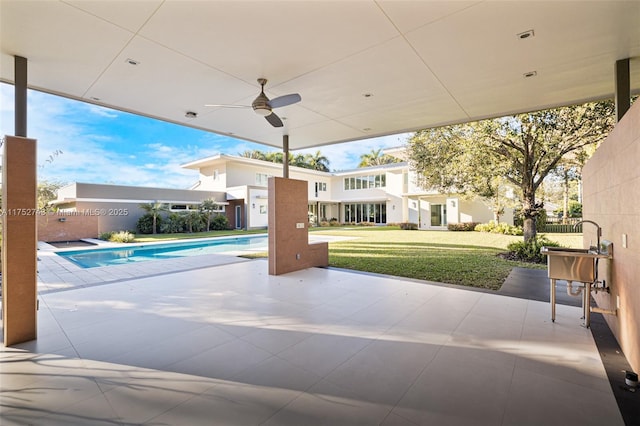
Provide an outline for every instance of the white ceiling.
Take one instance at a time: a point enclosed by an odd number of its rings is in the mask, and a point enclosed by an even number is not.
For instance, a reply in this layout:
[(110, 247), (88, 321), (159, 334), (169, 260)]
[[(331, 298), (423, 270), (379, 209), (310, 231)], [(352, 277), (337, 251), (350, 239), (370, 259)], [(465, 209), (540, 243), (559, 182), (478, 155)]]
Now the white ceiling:
[[(58, 1), (0, 0), (1, 81), (14, 82), (13, 55), (25, 56), (29, 62), (29, 87), (265, 144), (281, 147), (283, 134), (289, 134), (291, 149), (343, 142), (614, 96), (614, 62), (619, 59), (640, 57), (640, 1), (363, 1), (296, 1), (76, 0)], [(259, 92), (258, 77), (269, 78), (265, 92), (270, 98), (296, 92), (303, 96), (300, 103), (275, 110), (284, 118), (285, 128), (276, 129), (249, 109), (204, 108), (205, 104), (250, 104)], [(632, 89), (640, 90), (640, 60), (632, 59)], [(521, 40), (516, 34), (533, 29), (536, 36)], [(197, 119), (185, 119), (186, 111), (198, 112)], [(528, 71), (537, 71), (536, 77), (523, 78)], [(140, 62), (138, 66), (128, 65), (127, 58)]]

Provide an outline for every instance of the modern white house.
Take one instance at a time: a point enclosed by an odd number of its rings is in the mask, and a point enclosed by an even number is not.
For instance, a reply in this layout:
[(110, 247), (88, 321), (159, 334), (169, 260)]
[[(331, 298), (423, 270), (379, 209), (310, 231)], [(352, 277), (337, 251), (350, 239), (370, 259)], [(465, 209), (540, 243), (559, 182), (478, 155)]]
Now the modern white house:
[[(314, 224), (335, 220), (342, 223), (355, 223), (368, 222), (377, 225), (406, 222), (417, 223), (420, 229), (446, 229), (449, 223), (486, 222), (495, 219), (491, 207), (479, 198), (469, 199), (456, 194), (443, 194), (422, 188), (416, 184), (415, 174), (406, 162), (334, 172), (325, 172), (290, 166), (289, 170), (290, 178), (308, 181), (308, 208), (310, 221)], [(199, 181), (190, 189), (226, 192), (228, 202), (235, 202), (236, 227), (257, 228), (267, 226), (267, 177), (282, 175), (282, 164), (223, 154), (213, 156), (185, 164), (183, 168), (199, 170)], [(513, 223), (513, 211), (509, 209), (501, 218), (504, 222)], [(245, 215), (241, 214), (243, 205), (236, 202), (244, 200)]]
[[(480, 198), (470, 199), (454, 194), (443, 194), (419, 187), (415, 182), (415, 174), (405, 162), (334, 172), (325, 172), (292, 166), (289, 170), (290, 178), (306, 181), (308, 185), (308, 203), (309, 221), (313, 226), (332, 221), (356, 224), (366, 222), (376, 225), (408, 222), (417, 224), (419, 229), (444, 230), (449, 223), (488, 222), (494, 218), (491, 207)], [(137, 219), (146, 212), (138, 206), (143, 203), (162, 202), (170, 205), (171, 211), (195, 210), (204, 199), (214, 199), (220, 207), (220, 213), (226, 215), (232, 228), (239, 229), (267, 228), (268, 222), (268, 204), (267, 183), (270, 176), (282, 176), (282, 164), (225, 154), (217, 155), (184, 164), (184, 168), (198, 170), (199, 181), (189, 189), (152, 188), (115, 185), (75, 183), (58, 190), (58, 199), (53, 202), (61, 211), (114, 211), (127, 213), (100, 216), (100, 232), (134, 229)], [(513, 212), (509, 209), (500, 219), (513, 224)]]

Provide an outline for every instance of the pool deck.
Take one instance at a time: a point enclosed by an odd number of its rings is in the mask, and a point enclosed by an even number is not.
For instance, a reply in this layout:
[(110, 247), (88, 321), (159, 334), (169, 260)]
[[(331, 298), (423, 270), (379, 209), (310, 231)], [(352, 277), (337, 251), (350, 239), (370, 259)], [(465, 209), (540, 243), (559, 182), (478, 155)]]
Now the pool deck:
[(38, 340), (0, 349), (0, 424), (5, 425), (45, 424), (50, 425), (316, 425), (330, 424), (413, 425), (625, 425), (592, 333), (580, 325), (580, 307), (559, 304), (556, 323), (549, 321), (549, 303), (429, 282), (343, 270), (313, 268), (279, 276), (269, 276), (267, 262), (219, 254), (83, 269), (49, 251), (40, 250)]
[[(88, 268), (83, 268), (63, 257), (57, 255), (56, 252), (69, 250), (61, 249), (39, 241), (38, 248), (38, 293), (43, 294), (70, 289), (76, 287), (86, 287), (145, 277), (155, 276), (172, 272), (179, 272), (247, 261), (249, 259), (237, 257), (241, 255), (267, 251), (259, 250), (231, 251), (224, 253), (190, 256), (157, 261), (133, 262), (127, 264)], [(98, 248), (114, 248), (119, 247), (126, 248), (128, 244), (111, 243), (99, 240), (90, 240), (97, 245), (85, 248), (91, 250)], [(310, 235), (310, 241), (338, 241), (352, 238), (346, 237)], [(197, 240), (185, 240), (163, 241), (156, 243), (147, 243), (148, 245), (157, 244), (192, 242)], [(68, 249), (73, 251), (82, 250), (77, 247)]]

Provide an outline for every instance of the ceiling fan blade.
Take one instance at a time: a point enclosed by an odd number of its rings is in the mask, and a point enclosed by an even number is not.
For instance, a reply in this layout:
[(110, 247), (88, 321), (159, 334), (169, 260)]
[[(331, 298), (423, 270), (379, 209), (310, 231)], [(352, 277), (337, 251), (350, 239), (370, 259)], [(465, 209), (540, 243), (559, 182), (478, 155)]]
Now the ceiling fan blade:
[(281, 120), (275, 113), (271, 113), (270, 115), (265, 116), (265, 119), (274, 127), (283, 127), (283, 123)]
[(275, 98), (269, 101), (269, 105), (273, 108), (277, 108), (293, 104), (301, 101), (301, 96), (295, 92), (294, 94), (290, 94), (278, 97)]
[(248, 105), (239, 105), (219, 104), (206, 104), (203, 106), (208, 107), (214, 107), (233, 108), (249, 108), (252, 106)]

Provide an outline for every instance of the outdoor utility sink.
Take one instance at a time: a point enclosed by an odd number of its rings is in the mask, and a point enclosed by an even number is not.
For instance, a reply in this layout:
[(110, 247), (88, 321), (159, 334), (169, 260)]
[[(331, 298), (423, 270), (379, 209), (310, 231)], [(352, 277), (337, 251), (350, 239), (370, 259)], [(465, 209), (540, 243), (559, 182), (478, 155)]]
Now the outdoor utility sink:
[(593, 283), (596, 278), (596, 264), (595, 260), (599, 258), (609, 258), (609, 254), (600, 254), (594, 250), (553, 247), (545, 247), (540, 250), (542, 254), (547, 255), (548, 277), (551, 279), (557, 279), (569, 281), (574, 281), (586, 283)]

